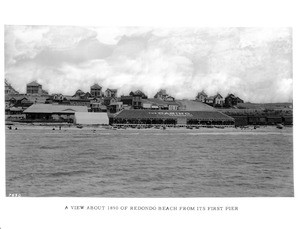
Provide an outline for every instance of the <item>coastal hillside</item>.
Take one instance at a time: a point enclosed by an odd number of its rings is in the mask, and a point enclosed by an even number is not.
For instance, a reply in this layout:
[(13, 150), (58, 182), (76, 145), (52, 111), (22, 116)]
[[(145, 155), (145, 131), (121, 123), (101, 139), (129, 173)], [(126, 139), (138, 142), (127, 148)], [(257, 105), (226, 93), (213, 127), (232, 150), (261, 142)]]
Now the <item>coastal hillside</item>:
[(237, 108), (242, 109), (268, 109), (272, 110), (285, 109), (292, 109), (293, 105), (292, 103), (238, 103), (237, 106)]

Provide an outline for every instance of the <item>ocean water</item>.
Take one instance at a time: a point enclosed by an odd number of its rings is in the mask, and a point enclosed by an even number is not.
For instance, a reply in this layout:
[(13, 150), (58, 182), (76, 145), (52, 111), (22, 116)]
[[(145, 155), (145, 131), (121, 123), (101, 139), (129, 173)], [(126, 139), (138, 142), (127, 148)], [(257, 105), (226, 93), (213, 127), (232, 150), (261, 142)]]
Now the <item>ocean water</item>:
[(184, 129), (110, 130), (95, 128), (64, 128), (60, 130), (52, 130), (52, 127), (39, 127), (19, 126), (17, 130), (6, 130), (6, 195), (16, 194), (26, 197), (150, 197), (290, 197), (294, 195), (293, 180), (293, 128), (285, 128), (281, 130), (272, 127), (244, 130), (231, 128), (227, 129), (204, 129), (188, 130)]

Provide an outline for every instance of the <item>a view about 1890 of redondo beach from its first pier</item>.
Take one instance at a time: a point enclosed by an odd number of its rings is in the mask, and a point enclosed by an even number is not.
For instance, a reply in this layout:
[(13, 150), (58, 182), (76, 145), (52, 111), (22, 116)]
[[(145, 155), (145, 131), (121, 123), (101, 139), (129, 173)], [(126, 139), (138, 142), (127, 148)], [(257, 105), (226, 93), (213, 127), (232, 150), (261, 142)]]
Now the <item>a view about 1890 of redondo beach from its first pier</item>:
[(114, 197), (188, 197), (293, 196), (293, 119), (291, 30), (286, 28), (162, 28), (122, 27), (118, 28), (55, 26), (5, 26), (5, 113), (6, 135), (6, 194), (16, 193), (21, 196), (83, 196)]

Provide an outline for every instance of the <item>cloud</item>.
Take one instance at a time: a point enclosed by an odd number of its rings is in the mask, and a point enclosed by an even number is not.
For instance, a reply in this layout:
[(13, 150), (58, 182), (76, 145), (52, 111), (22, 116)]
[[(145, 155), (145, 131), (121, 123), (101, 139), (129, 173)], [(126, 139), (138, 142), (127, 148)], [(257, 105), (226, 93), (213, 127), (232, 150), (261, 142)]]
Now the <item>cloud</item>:
[(193, 99), (199, 90), (204, 90), (211, 95), (218, 92), (225, 96), (229, 93), (235, 93), (246, 101), (257, 102), (279, 102), (292, 101), (292, 39), (291, 28), (184, 28), (116, 27), (86, 27), (32, 26), (5, 26), (5, 76), (17, 90), (24, 93), (26, 84), (33, 80), (37, 80), (51, 93), (60, 92), (71, 95), (79, 88), (87, 92), (90, 86), (96, 82), (105, 88), (117, 88), (121, 94), (127, 94), (132, 90), (141, 89), (151, 97), (161, 88), (165, 88), (172, 95), (179, 99), (184, 98)]

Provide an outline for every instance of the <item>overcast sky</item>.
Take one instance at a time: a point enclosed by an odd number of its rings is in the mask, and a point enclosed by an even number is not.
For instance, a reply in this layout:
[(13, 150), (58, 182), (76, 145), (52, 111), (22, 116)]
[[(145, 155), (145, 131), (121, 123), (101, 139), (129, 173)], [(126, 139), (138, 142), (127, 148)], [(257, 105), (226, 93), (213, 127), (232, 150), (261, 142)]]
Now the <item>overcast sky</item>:
[(142, 89), (150, 98), (161, 88), (166, 89), (168, 93), (178, 99), (186, 98), (193, 99), (198, 91), (205, 90), (209, 96), (218, 92), (225, 97), (229, 93), (233, 93), (246, 101), (255, 102), (292, 102), (292, 30), (288, 28), (159, 28), (137, 27), (83, 27), (61, 26), (5, 26), (5, 77), (18, 92), (25, 93), (27, 83), (36, 80), (50, 93), (61, 93), (72, 96), (78, 88), (87, 92), (92, 84), (97, 83), (102, 86), (104, 90), (108, 88), (118, 88), (119, 95), (127, 94), (132, 90)]

